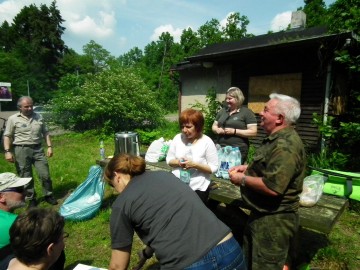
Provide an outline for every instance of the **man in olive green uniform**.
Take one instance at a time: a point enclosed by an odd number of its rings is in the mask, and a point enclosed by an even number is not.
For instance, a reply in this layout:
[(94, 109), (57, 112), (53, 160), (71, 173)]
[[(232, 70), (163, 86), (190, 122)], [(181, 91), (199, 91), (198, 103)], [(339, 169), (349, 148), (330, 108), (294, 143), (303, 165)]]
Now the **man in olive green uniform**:
[(230, 169), (231, 182), (240, 186), (243, 200), (249, 205), (251, 212), (244, 232), (244, 248), (248, 263), (249, 269), (256, 270), (260, 269), (275, 270), (282, 270), (285, 265), (289, 265), (293, 256), (294, 240), (298, 230), (299, 224), (298, 210), (299, 206), (299, 195), (301, 191), (306, 168), (306, 157), (303, 143), (293, 126), (299, 117), (301, 112), (299, 102), (295, 99), (285, 95), (271, 94), (270, 99), (266, 104), (264, 110), (260, 113), (262, 126), (268, 135), (264, 140), (262, 144), (256, 151), (253, 162), (249, 165), (243, 165)]
[[(19, 99), (17, 104), (20, 112), (9, 117), (4, 134), (4, 139), (5, 159), (10, 162), (15, 162), (17, 172), (20, 177), (32, 177), (32, 165), (34, 165), (37, 171), (42, 184), (43, 192), (45, 196), (45, 201), (56, 206), (57, 202), (53, 195), (52, 182), (50, 178), (49, 167), (42, 145), (42, 140), (45, 139), (47, 146), (47, 157), (52, 157), (53, 153), (49, 132), (42, 116), (40, 114), (33, 112), (33, 101), (30, 97), (24, 96)], [(36, 196), (34, 186), (34, 181), (32, 180), (26, 187), (26, 199), (30, 201), (29, 207), (37, 206)], [(14, 156), (11, 150), (11, 143), (13, 146)]]

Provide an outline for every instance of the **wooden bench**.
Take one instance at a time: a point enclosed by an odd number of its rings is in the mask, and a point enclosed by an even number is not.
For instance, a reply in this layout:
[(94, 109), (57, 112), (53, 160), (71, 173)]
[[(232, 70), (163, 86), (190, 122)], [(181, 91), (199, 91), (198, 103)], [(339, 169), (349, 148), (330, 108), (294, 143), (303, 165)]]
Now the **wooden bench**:
[[(300, 225), (305, 228), (313, 230), (326, 234), (330, 233), (335, 224), (348, 205), (348, 200), (344, 198), (323, 194), (317, 204), (311, 207), (299, 207)], [(212, 187), (209, 195), (209, 199), (233, 207), (245, 207), (244, 203), (241, 198), (240, 188), (234, 185), (228, 180), (216, 178), (213, 174), (211, 178), (212, 182)], [(147, 162), (147, 168), (151, 170), (158, 170), (156, 169), (171, 171), (171, 167), (164, 162), (151, 163)], [(105, 166), (108, 161), (97, 161), (101, 166)]]

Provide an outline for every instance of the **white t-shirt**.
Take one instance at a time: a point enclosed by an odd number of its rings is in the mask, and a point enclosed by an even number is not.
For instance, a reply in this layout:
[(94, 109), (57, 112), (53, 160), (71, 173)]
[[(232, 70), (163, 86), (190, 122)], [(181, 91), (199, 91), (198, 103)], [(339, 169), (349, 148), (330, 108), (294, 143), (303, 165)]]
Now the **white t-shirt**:
[[(191, 145), (192, 158), (194, 162), (203, 164), (207, 164), (211, 169), (212, 173), (216, 172), (219, 164), (218, 159), (217, 150), (213, 141), (208, 136), (203, 134), (196, 142), (197, 143)], [(182, 134), (180, 133), (175, 136), (170, 145), (169, 150), (167, 154), (166, 161), (169, 165), (169, 161), (173, 159), (180, 159), (185, 156), (185, 152), (187, 148), (186, 144), (182, 141)], [(194, 190), (206, 191), (210, 183), (210, 174), (202, 172), (198, 170), (194, 170), (191, 175), (191, 178), (189, 186)], [(178, 178), (180, 178), (180, 167), (178, 167), (173, 169), (172, 173)]]

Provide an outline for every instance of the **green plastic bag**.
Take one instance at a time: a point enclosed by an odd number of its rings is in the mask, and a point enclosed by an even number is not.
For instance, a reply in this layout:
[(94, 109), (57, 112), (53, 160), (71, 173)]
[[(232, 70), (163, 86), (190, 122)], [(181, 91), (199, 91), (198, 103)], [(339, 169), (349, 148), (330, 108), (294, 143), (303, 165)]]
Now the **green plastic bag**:
[(169, 144), (168, 144), (165, 142), (161, 148), (161, 153), (158, 159), (158, 161), (164, 161), (166, 159), (167, 153), (169, 149)]

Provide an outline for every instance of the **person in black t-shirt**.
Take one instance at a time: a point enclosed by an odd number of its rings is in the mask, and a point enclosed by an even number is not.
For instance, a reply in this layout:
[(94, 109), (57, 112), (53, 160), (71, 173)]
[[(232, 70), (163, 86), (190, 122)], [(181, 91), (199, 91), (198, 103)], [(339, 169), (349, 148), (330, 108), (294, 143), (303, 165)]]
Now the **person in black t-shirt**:
[(253, 137), (257, 135), (257, 121), (254, 113), (249, 109), (243, 105), (245, 98), (241, 90), (236, 87), (230, 87), (226, 93), (226, 106), (219, 111), (212, 126), (212, 131), (216, 134), (218, 134), (218, 138), (217, 143), (222, 147), (226, 146), (239, 147), (241, 154), (242, 163), (246, 162), (249, 148), (249, 137)]
[[(233, 269), (246, 270), (245, 261), (241, 248), (233, 236), (231, 230), (208, 209), (195, 192), (187, 185), (180, 181), (172, 173), (164, 171), (145, 171), (146, 166), (144, 158), (127, 154), (123, 154), (113, 157), (109, 162), (104, 173), (105, 180), (120, 193), (112, 206), (110, 225), (112, 253), (109, 269), (127, 269), (129, 263), (134, 231), (147, 247), (145, 257), (151, 257), (153, 251), (162, 269), (200, 269)], [(143, 265), (138, 265), (137, 270)]]

